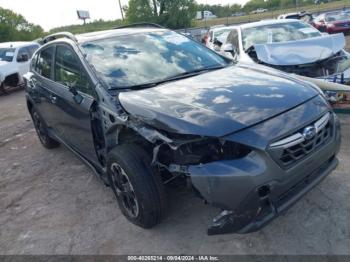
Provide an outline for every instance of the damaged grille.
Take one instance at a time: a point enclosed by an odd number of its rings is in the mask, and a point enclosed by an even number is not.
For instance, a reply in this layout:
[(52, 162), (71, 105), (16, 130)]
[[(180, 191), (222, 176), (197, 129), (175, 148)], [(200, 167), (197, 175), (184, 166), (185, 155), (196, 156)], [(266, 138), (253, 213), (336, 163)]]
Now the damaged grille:
[(292, 135), (271, 144), (269, 150), (274, 159), (283, 167), (285, 168), (290, 166), (301, 160), (315, 151), (320, 148), (328, 142), (332, 136), (332, 127), (331, 114), (327, 113), (319, 119), (313, 123), (309, 125), (305, 126), (298, 131)]

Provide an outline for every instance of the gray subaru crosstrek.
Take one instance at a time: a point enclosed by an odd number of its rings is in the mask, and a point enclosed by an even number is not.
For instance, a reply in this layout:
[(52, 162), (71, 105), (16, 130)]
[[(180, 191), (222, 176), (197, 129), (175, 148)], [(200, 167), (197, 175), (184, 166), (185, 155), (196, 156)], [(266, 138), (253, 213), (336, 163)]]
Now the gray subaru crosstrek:
[(159, 223), (164, 215), (167, 207), (165, 189), (167, 184), (188, 185), (208, 203), (220, 209), (218, 216), (214, 218), (208, 230), (208, 234), (215, 234), (235, 232), (246, 233), (258, 230), (287, 209), (328, 175), (338, 165), (336, 156), (340, 145), (340, 127), (339, 122), (320, 90), (312, 84), (298, 80), (280, 71), (257, 65), (236, 64), (181, 34), (151, 24), (140, 24), (106, 31), (77, 35), (66, 33), (53, 34), (42, 40), (44, 44), (36, 53), (31, 64), (31, 71), (27, 76), (27, 105), (41, 143), (47, 148), (53, 148), (63, 144), (69, 148), (96, 172), (99, 178), (113, 190), (122, 212), (130, 222), (145, 228), (149, 228)]

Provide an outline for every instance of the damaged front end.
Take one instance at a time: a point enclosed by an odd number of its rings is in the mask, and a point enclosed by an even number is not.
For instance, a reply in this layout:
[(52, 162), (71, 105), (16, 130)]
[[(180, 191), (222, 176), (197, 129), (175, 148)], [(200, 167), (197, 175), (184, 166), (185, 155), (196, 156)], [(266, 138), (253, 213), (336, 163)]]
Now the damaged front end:
[(342, 50), (336, 54), (326, 59), (312, 63), (308, 64), (292, 65), (273, 65), (261, 62), (261, 64), (286, 72), (307, 77), (320, 79), (325, 80), (331, 82), (343, 84), (350, 85), (350, 59)]
[[(310, 190), (334, 169), (337, 164), (336, 154), (340, 144), (339, 124), (333, 114), (326, 115), (329, 127), (332, 131), (331, 138), (322, 145), (322, 150), (315, 151), (305, 159), (299, 161), (289, 169), (282, 167), (274, 160), (266, 148), (272, 137), (284, 134), (286, 128), (297, 125), (308, 123), (327, 107), (321, 98), (317, 97), (306, 104), (292, 110), (285, 114), (256, 126), (224, 137), (219, 138), (169, 133), (163, 130), (158, 130), (133, 118), (128, 120), (127, 126), (133, 129), (148, 142), (149, 151), (153, 153), (152, 165), (156, 167), (163, 179), (163, 183), (167, 184), (178, 178), (183, 178), (204, 201), (221, 210), (213, 220), (207, 231), (209, 235), (229, 233), (247, 233), (259, 230), (286, 210), (302, 196)], [(309, 111), (310, 115), (304, 115), (300, 118), (295, 118), (285, 127), (276, 123), (282, 123), (287, 119), (292, 119), (302, 111)], [(304, 161), (308, 162), (308, 171), (304, 167)], [(318, 108), (311, 110), (316, 104)]]
[[(333, 116), (331, 120), (334, 130), (332, 140), (327, 142), (322, 149), (307, 156), (287, 170), (280, 165), (267, 150), (271, 142), (295, 131), (296, 127), (303, 128), (331, 110), (328, 104), (317, 90), (288, 77), (278, 78), (271, 73), (254, 70), (255, 79), (259, 78), (259, 82), (246, 81), (241, 79), (250, 75), (250, 67), (236, 66), (233, 71), (229, 68), (220, 71), (220, 77), (216, 74), (210, 74), (163, 85), (151, 89), (120, 93), (118, 97), (126, 116), (125, 120), (118, 129), (117, 140), (124, 143), (130, 137), (133, 143), (139, 143), (152, 157), (152, 164), (161, 176), (164, 185), (177, 181), (183, 181), (195, 191), (207, 203), (219, 209), (219, 214), (210, 224), (207, 234), (246, 233), (258, 230), (282, 212), (330, 172), (337, 165), (335, 156), (339, 143), (339, 137)], [(325, 170), (321, 170), (320, 162), (326, 162)], [(261, 88), (261, 86), (273, 86), (274, 88)], [(134, 134), (128, 137), (129, 129)], [(184, 96), (186, 90), (192, 90)], [(305, 161), (309, 163), (305, 169)], [(309, 173), (313, 171), (316, 177)]]
[[(285, 72), (312, 78), (316, 78), (342, 84), (350, 84), (350, 55), (344, 50), (345, 44), (345, 37), (341, 34), (336, 34), (302, 40), (277, 43), (259, 44), (250, 47), (246, 52), (249, 56), (252, 59), (256, 62)], [(310, 50), (309, 52), (305, 52), (305, 50)]]
[[(222, 210), (213, 220), (207, 231), (209, 235), (229, 233), (247, 233), (259, 230), (290, 207), (324, 178), (337, 166), (337, 160), (335, 156), (339, 149), (340, 138), (339, 125), (335, 116), (327, 112), (327, 105), (321, 97), (316, 97), (308, 102), (284, 114), (256, 126), (220, 138), (189, 135), (175, 134), (157, 130), (145, 124), (137, 128), (139, 134), (149, 141), (153, 152), (153, 165), (158, 168), (165, 184), (169, 183), (179, 177), (185, 178), (196, 192), (208, 203)], [(292, 130), (293, 126), (311, 126), (320, 114), (325, 116), (315, 122), (325, 121), (331, 133), (329, 138), (319, 147), (287, 169), (274, 159), (269, 151), (269, 143), (276, 137), (285, 136), (285, 129)], [(285, 123), (286, 119), (290, 119), (288, 125), (280, 125), (277, 123)], [(301, 115), (300, 112), (310, 112), (306, 115)], [(308, 169), (305, 169), (305, 162), (308, 162)]]

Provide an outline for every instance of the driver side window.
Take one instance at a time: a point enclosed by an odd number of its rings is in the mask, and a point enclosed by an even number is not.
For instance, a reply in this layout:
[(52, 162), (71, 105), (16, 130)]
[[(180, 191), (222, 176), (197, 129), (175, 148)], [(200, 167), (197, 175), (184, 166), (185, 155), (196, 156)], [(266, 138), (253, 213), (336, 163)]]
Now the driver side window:
[(83, 93), (93, 96), (93, 88), (87, 75), (84, 70), (78, 57), (72, 49), (66, 46), (58, 45), (56, 49), (55, 66), (55, 81), (66, 86), (74, 85), (77, 90)]

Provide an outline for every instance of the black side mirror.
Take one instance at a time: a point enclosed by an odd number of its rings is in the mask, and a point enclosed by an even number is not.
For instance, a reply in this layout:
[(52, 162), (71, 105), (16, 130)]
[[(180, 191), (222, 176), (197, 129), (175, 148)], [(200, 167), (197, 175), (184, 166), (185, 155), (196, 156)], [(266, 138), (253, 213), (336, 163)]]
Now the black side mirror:
[(75, 96), (79, 94), (75, 86), (73, 85), (68, 85), (69, 91)]
[(229, 43), (225, 44), (223, 47), (223, 51), (227, 53), (230, 53), (232, 56), (233, 57), (235, 58), (237, 53), (236, 47)]
[(213, 42), (215, 46), (216, 45), (220, 47), (222, 46), (222, 42), (220, 42), (216, 37)]
[(68, 85), (69, 89), (69, 90), (73, 95), (73, 99), (77, 104), (81, 104), (83, 100), (83, 98), (78, 92), (75, 86), (73, 85)]
[(22, 54), (19, 58), (18, 56), (17, 62), (25, 62), (29, 61), (29, 55), (27, 54)]

